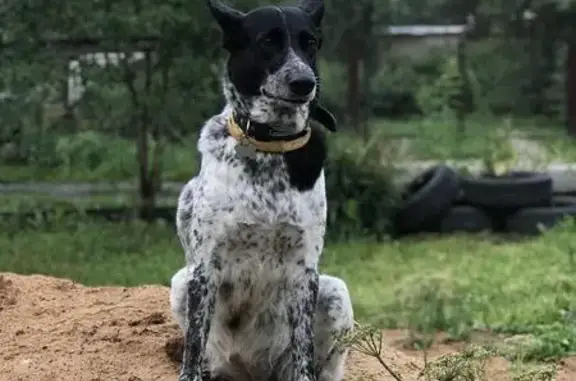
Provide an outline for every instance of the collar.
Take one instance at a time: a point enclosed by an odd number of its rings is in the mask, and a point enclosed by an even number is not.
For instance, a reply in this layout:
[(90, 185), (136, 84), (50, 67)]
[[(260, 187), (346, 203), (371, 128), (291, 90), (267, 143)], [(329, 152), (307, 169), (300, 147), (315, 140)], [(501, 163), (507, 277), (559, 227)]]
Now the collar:
[(308, 125), (303, 131), (287, 136), (277, 136), (270, 133), (270, 128), (264, 124), (254, 123), (245, 117), (239, 117), (236, 113), (232, 113), (227, 119), (227, 128), (230, 135), (242, 143), (251, 145), (257, 151), (272, 153), (281, 153), (288, 152), (300, 149), (308, 143), (311, 135), (311, 130)]

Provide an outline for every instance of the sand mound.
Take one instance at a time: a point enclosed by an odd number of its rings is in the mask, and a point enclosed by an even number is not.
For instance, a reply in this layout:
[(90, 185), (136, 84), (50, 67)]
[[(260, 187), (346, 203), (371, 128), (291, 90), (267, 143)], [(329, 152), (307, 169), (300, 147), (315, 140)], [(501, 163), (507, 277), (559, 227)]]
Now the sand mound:
[[(42, 276), (22, 276), (14, 274), (0, 274), (0, 381), (173, 381), (177, 379), (178, 365), (168, 357), (178, 351), (176, 343), (180, 338), (179, 330), (169, 313), (167, 287), (147, 286), (135, 288), (104, 287), (92, 288), (82, 286), (71, 281)], [(353, 353), (349, 360), (348, 379), (380, 380), (384, 381), (393, 380), (374, 359)], [(407, 379), (415, 379), (421, 360), (413, 355), (390, 349), (386, 354), (387, 361)], [(576, 379), (576, 370), (569, 377), (564, 380)]]

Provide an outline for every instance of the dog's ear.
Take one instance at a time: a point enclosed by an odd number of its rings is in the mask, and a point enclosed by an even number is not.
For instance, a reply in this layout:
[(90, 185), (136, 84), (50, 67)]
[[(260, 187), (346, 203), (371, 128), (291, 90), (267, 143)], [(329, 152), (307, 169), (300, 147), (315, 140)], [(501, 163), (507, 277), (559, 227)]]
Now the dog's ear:
[(310, 118), (318, 122), (324, 126), (324, 127), (333, 132), (336, 132), (336, 119), (333, 114), (324, 107), (317, 102), (315, 102), (310, 112)]
[(298, 7), (308, 13), (312, 19), (316, 27), (320, 27), (324, 14), (324, 0), (299, 0)]
[(242, 21), (245, 15), (244, 13), (235, 9), (219, 0), (207, 0), (208, 6), (211, 13), (218, 23), (224, 34), (227, 36), (238, 32)]

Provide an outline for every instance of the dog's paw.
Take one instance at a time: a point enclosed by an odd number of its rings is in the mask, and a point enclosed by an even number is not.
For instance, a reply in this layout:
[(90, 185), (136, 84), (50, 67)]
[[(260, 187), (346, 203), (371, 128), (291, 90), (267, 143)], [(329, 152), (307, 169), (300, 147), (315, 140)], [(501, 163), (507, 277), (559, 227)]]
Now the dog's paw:
[(297, 381), (316, 381), (315, 377), (314, 379), (313, 379), (307, 376), (301, 376), (297, 378)]
[(202, 377), (197, 373), (188, 373), (181, 372), (179, 376), (178, 381), (202, 381)]

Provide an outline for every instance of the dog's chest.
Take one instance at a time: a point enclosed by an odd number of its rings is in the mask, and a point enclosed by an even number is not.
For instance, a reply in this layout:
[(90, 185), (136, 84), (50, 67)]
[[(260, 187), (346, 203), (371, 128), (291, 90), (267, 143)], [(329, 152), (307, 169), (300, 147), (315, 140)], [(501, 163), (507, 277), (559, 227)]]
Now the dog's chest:
[(231, 137), (220, 142), (218, 148), (204, 153), (201, 171), (197, 180), (194, 213), (199, 219), (217, 221), (221, 224), (236, 224), (240, 223), (255, 224), (265, 227), (275, 228), (282, 223), (302, 227), (319, 227), (325, 225), (326, 213), (325, 187), (323, 173), (318, 179), (314, 187), (308, 191), (302, 192), (290, 187), (286, 165), (280, 155), (270, 155), (260, 154), (254, 159), (240, 158), (234, 149), (235, 142)]

